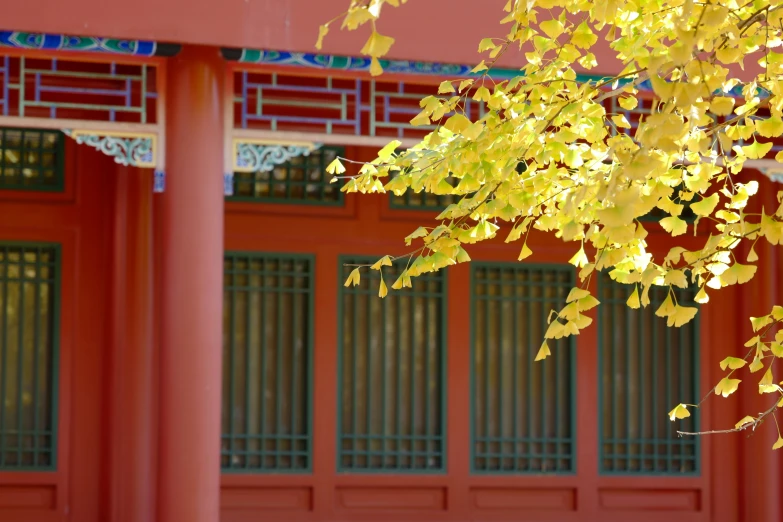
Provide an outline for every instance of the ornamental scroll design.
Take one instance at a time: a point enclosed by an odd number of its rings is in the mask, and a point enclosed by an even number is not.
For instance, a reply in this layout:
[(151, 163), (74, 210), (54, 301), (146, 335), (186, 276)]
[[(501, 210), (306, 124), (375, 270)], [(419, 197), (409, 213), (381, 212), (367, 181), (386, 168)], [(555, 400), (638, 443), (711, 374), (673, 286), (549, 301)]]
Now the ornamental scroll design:
[(64, 129), (63, 133), (74, 139), (79, 144), (87, 145), (112, 158), (118, 165), (155, 169), (153, 189), (156, 192), (163, 192), (165, 185), (165, 176), (164, 171), (158, 164), (159, 153), (158, 148), (158, 136), (153, 133), (130, 133), (102, 131), (76, 130)]
[(783, 167), (779, 167), (759, 167), (758, 169), (769, 178), (772, 182), (783, 184)]
[(321, 143), (273, 143), (260, 140), (234, 140), (234, 160), (233, 171), (238, 172), (271, 172), (275, 167), (300, 156), (308, 156), (312, 151), (322, 147)]

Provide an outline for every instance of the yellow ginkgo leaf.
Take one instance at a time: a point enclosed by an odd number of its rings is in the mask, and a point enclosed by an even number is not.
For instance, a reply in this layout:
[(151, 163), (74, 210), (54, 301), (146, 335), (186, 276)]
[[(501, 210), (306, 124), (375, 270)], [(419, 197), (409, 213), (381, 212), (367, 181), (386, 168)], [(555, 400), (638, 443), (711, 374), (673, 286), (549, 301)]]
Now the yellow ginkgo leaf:
[(446, 94), (455, 92), (455, 88), (452, 82), (447, 80), (440, 83), (438, 90), (438, 94)]
[(687, 233), (687, 222), (683, 220), (676, 216), (670, 216), (660, 220), (661, 226), (674, 237)]
[(753, 360), (749, 366), (749, 369), (751, 373), (755, 373), (763, 368), (763, 364), (761, 360), (757, 355)]
[(741, 381), (740, 379), (733, 379), (725, 377), (716, 385), (715, 390), (716, 395), (720, 395), (724, 397), (727, 397), (736, 391)]
[(565, 325), (557, 320), (553, 320), (549, 325), (545, 334), (545, 339), (560, 339), (566, 335)]
[(573, 287), (570, 291), (566, 299), (567, 304), (588, 296), (590, 295), (589, 291), (578, 287)]
[(600, 301), (590, 294), (586, 296), (581, 298), (577, 300), (578, 306), (580, 311), (587, 311), (599, 305)]
[(735, 263), (721, 275), (721, 280), (726, 284), (743, 284), (750, 280), (755, 274), (757, 267), (754, 265), (744, 265), (739, 263)]
[(763, 376), (759, 383), (759, 385), (771, 385), (773, 382), (774, 378), (772, 373), (772, 369), (771, 367), (767, 369), (767, 370)]
[(326, 172), (333, 175), (340, 174), (344, 173), (346, 170), (339, 158), (335, 158), (326, 168)]
[(379, 288), (379, 292), (378, 294), (380, 298), (383, 298), (387, 296), (388, 292), (388, 291), (387, 287), (383, 278), (381, 277)]
[(720, 362), (720, 368), (725, 371), (728, 368), (734, 370), (744, 367), (746, 365), (746, 361), (744, 359), (733, 357), (727, 357)]
[(783, 134), (783, 121), (778, 117), (773, 116), (769, 118), (755, 121), (755, 126), (759, 135), (768, 138), (777, 137)]
[(387, 54), (391, 46), (395, 40), (394, 38), (382, 35), (375, 31), (373, 31), (360, 52), (364, 55), (379, 58)]
[(392, 284), (392, 289), (398, 290), (403, 288), (404, 284), (405, 277), (407, 273), (406, 271), (403, 271), (398, 277), (396, 281)]
[(679, 327), (689, 322), (694, 318), (698, 311), (697, 307), (688, 307), (679, 305), (675, 305), (674, 310), (667, 318), (667, 326), (671, 327), (672, 326)]
[(686, 405), (682, 404), (678, 404), (677, 406), (668, 413), (668, 415), (671, 421), (675, 421), (677, 419), (682, 419), (692, 416), (688, 410)]
[(632, 110), (636, 108), (638, 104), (637, 98), (632, 96), (625, 96), (621, 97), (617, 100), (619, 105), (624, 109), (628, 110)]
[(380, 76), (383, 72), (383, 68), (380, 61), (376, 58), (372, 56), (371, 61), (370, 72), (371, 76)]
[(360, 268), (355, 268), (349, 275), (344, 284), (345, 287), (354, 286), (358, 286), (360, 283)]
[(634, 285), (634, 290), (627, 300), (626, 302), (627, 306), (633, 309), (637, 309), (640, 308), (640, 302), (638, 290), (638, 286)]
[(551, 352), (549, 347), (546, 341), (544, 341), (536, 355), (535, 360), (536, 361), (540, 361), (551, 355)]
[(765, 316), (757, 317), (750, 317), (750, 321), (754, 332), (758, 332), (762, 328), (772, 323), (773, 320), (770, 314)]
[(665, 300), (661, 304), (657, 310), (656, 309), (655, 315), (661, 317), (667, 317), (675, 311), (675, 306), (673, 302), (671, 297), (671, 293), (669, 291)]
[(564, 26), (559, 20), (555, 19), (550, 19), (540, 23), (540, 27), (549, 38), (555, 39), (562, 34), (564, 30)]
[(593, 32), (585, 19), (573, 32), (571, 38), (571, 43), (576, 46), (583, 49), (588, 49), (597, 42), (597, 37)]
[(719, 116), (725, 116), (731, 114), (733, 111), (735, 102), (734, 98), (730, 97), (714, 97), (710, 104), (710, 111), (715, 114)]
[(524, 243), (521, 251), (518, 257), (518, 260), (521, 261), (533, 254), (532, 250), (528, 247), (526, 243)]
[(322, 46), (323, 40), (328, 33), (329, 29), (329, 24), (324, 24), (319, 27), (319, 31), (317, 41), (315, 45), (315, 49), (321, 50)]
[(392, 266), (392, 262), (390, 256), (386, 255), (373, 264), (371, 267), (374, 270), (381, 270), (381, 267), (386, 266)]
[(772, 147), (773, 143), (769, 142), (767, 143), (763, 143), (756, 141), (750, 145), (742, 146), (741, 149), (744, 155), (749, 159), (760, 159), (765, 157)]
[(611, 117), (612, 122), (619, 128), (631, 129), (631, 125), (623, 114), (619, 114)]
[(701, 201), (694, 203), (690, 204), (690, 209), (697, 215), (702, 216), (706, 216), (711, 215), (717, 205), (719, 201), (719, 196), (716, 192), (710, 196), (702, 199)]
[(780, 449), (782, 446), (783, 448), (783, 436), (782, 438), (779, 434), (777, 441), (773, 444), (772, 449), (775, 450)]
[(756, 421), (755, 417), (750, 416), (746, 416), (739, 421), (735, 424), (735, 428), (740, 429), (744, 427), (746, 427), (755, 423)]
[(454, 114), (445, 123), (444, 127), (454, 133), (457, 134), (463, 131), (468, 128), (471, 124), (471, 122), (468, 118), (461, 114)]
[(405, 237), (406, 246), (410, 246), (412, 240), (418, 238), (425, 237), (429, 235), (429, 230), (424, 227), (418, 227), (414, 232)]
[(484, 38), (479, 42), (478, 52), (480, 53), (491, 50), (498, 46), (495, 43), (493, 38)]
[(580, 268), (588, 264), (589, 261), (585, 252), (583, 245), (578, 252), (569, 260), (569, 263), (575, 266)]

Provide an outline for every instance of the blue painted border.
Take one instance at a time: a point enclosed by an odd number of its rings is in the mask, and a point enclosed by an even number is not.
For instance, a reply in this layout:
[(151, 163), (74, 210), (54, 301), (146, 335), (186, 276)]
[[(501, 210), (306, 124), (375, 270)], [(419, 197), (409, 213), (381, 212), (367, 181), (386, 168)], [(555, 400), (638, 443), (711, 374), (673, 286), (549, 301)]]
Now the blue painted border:
[(130, 40), (124, 40), (109, 38), (75, 36), (9, 31), (0, 31), (0, 47), (33, 50), (66, 51), (91, 52), (147, 57), (156, 56), (173, 56), (179, 51), (180, 46), (176, 44), (161, 44), (152, 41)]

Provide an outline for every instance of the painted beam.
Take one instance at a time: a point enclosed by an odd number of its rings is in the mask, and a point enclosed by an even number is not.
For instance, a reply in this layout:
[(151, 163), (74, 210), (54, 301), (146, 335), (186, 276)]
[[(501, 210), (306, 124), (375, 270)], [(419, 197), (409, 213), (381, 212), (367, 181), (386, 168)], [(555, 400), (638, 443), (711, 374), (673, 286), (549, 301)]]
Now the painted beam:
[(77, 36), (8, 31), (0, 31), (0, 47), (35, 50), (62, 51), (91, 52), (148, 57), (157, 56), (168, 57), (176, 55), (181, 50), (181, 45), (175, 44), (136, 40), (124, 40), (108, 38)]

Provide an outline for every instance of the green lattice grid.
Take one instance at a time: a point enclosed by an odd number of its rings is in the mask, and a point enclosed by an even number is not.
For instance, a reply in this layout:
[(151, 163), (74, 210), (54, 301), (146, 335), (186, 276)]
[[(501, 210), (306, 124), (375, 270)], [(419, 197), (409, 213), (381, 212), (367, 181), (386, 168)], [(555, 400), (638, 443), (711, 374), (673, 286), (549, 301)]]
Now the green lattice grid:
[(64, 184), (64, 135), (59, 131), (31, 129), (0, 128), (0, 189), (55, 191), (62, 191)]
[(575, 471), (575, 425), (576, 397), (574, 342), (572, 337), (548, 342), (552, 355), (543, 362), (533, 362), (544, 339), (549, 311), (561, 309), (570, 290), (575, 285), (573, 268), (556, 265), (523, 265), (511, 263), (473, 263), (472, 270), (472, 290), (471, 453), (471, 468), (474, 473), (488, 474), (523, 473), (571, 473)]
[[(374, 262), (375, 258), (341, 257), (339, 271), (340, 294), (339, 298), (338, 423), (338, 471), (429, 473), (445, 471), (446, 440), (444, 434), (446, 423), (446, 322), (445, 308), (446, 294), (445, 274), (441, 272), (412, 278), (412, 288), (393, 291), (384, 299), (378, 297), (379, 272), (370, 270), (363, 270), (360, 286), (346, 288), (342, 284), (355, 264)], [(391, 267), (383, 267), (383, 278), (390, 287), (405, 266), (404, 262), (398, 261)]]
[(338, 156), (344, 156), (344, 148), (324, 146), (313, 151), (307, 156), (298, 156), (276, 167), (270, 172), (235, 172), (233, 182), (234, 195), (225, 198), (229, 201), (287, 203), (338, 206), (343, 205), (344, 199), (343, 194), (340, 190), (341, 183), (330, 183), (332, 176), (326, 173), (326, 167)]
[[(459, 202), (465, 196), (461, 195), (438, 195), (423, 191), (416, 192), (409, 188), (403, 194), (398, 196), (393, 193), (389, 194), (389, 202), (390, 208), (396, 209), (436, 211), (440, 212), (448, 206)], [(448, 177), (445, 181), (455, 187), (459, 182), (459, 179), (452, 177)], [(526, 166), (524, 162), (520, 162), (516, 170), (520, 174), (526, 171)]]
[(0, 471), (51, 470), (56, 468), (56, 447), (58, 362), (59, 268), (59, 248), (52, 245), (18, 244), (0, 244)]
[(451, 204), (459, 202), (462, 196), (454, 195), (437, 195), (423, 191), (417, 193), (408, 188), (405, 193), (399, 196), (390, 192), (390, 208), (395, 209), (441, 211)]
[(229, 252), (224, 257), (223, 389), (221, 465), (224, 471), (253, 472), (301, 472), (310, 470), (312, 441), (312, 410), (313, 275), (314, 257), (303, 255)]
[[(692, 411), (691, 417), (675, 423), (668, 421), (667, 412), (678, 403), (698, 403), (699, 318), (679, 328), (667, 328), (666, 319), (655, 316), (655, 311), (666, 298), (667, 287), (653, 287), (650, 291), (650, 306), (636, 310), (629, 309), (625, 304), (634, 287), (613, 282), (605, 272), (599, 278), (598, 298), (601, 302), (598, 315), (599, 341), (599, 449), (600, 471), (605, 474), (666, 475), (698, 474), (699, 470), (699, 438), (677, 437), (676, 430), (694, 431), (698, 429), (698, 410)], [(695, 289), (675, 289), (679, 304), (694, 306)]]

